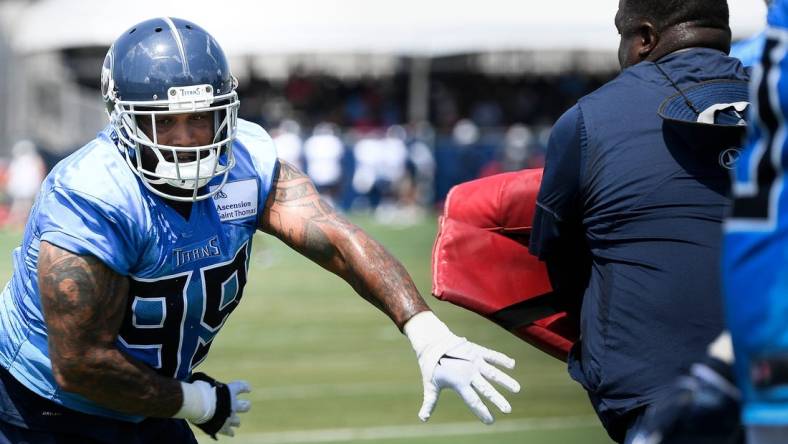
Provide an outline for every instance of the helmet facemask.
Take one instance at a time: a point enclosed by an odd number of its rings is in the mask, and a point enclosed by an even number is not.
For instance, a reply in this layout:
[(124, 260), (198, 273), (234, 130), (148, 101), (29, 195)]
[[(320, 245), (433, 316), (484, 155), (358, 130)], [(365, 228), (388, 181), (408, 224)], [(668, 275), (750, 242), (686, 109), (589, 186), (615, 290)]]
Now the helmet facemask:
[[(168, 89), (167, 100), (133, 101), (114, 100), (110, 120), (117, 133), (120, 145), (124, 149), (127, 162), (149, 190), (162, 197), (177, 201), (197, 201), (212, 197), (224, 184), (235, 163), (232, 147), (236, 134), (239, 102), (234, 86), (229, 93), (214, 97), (212, 85), (195, 85), (184, 87), (172, 87)], [(174, 146), (158, 143), (156, 116), (207, 112), (213, 120), (213, 139), (210, 144), (198, 146)], [(153, 170), (143, 164), (143, 151), (150, 149), (158, 160)], [(208, 183), (218, 177), (222, 181), (204, 189)], [(144, 120), (149, 130), (150, 136), (140, 126)]]

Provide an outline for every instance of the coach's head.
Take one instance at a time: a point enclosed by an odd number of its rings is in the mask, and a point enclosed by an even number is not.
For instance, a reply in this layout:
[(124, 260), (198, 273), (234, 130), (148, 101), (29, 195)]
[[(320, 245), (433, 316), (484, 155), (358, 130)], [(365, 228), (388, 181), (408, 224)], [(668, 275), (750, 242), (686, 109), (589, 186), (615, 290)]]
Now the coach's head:
[(678, 50), (694, 47), (714, 48), (729, 53), (732, 35), (729, 26), (729, 12), (726, 0), (620, 0), (618, 11), (615, 18), (615, 25), (620, 35), (620, 42), (618, 54), (619, 62), (623, 69), (643, 61), (655, 61), (668, 54)]

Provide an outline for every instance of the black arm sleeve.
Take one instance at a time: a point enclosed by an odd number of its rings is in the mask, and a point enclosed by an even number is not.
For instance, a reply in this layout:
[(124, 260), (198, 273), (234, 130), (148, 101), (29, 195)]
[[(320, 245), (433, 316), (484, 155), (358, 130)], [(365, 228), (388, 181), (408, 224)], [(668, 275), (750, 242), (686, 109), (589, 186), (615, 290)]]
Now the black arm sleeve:
[(556, 308), (575, 314), (579, 313), (581, 300), (588, 282), (591, 268), (591, 258), (583, 226), (583, 211), (581, 191), (581, 181), (582, 161), (585, 138), (581, 110), (576, 106), (565, 113), (554, 125), (548, 146), (544, 171), (537, 202), (529, 248), (531, 252), (546, 263), (555, 298)]

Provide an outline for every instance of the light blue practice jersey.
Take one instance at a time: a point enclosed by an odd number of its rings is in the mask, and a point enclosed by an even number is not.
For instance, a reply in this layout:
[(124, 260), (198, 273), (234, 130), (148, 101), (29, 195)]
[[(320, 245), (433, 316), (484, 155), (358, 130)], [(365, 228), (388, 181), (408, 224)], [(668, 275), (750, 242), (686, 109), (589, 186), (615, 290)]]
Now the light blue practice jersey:
[(728, 324), (734, 341), (736, 375), (744, 397), (743, 419), (745, 423), (755, 425), (788, 425), (788, 384), (774, 383), (778, 367), (768, 363), (788, 362), (788, 194), (784, 186), (785, 173), (788, 169), (788, 26), (788, 0), (778, 0), (770, 8), (762, 55), (754, 66), (750, 90), (753, 112), (746, 145), (736, 166), (733, 188), (734, 202), (732, 215), (725, 224), (723, 271)]
[[(257, 125), (239, 119), (237, 137), (232, 147), (236, 162), (225, 185), (213, 198), (193, 203), (191, 217), (185, 219), (162, 199), (148, 191), (126, 162), (124, 155), (115, 145), (111, 128), (107, 128), (94, 140), (58, 164), (45, 180), (26, 227), (22, 245), (13, 252), (14, 274), (3, 291), (0, 303), (0, 364), (29, 389), (41, 396), (82, 412), (135, 421), (143, 419), (125, 415), (101, 407), (79, 395), (63, 391), (54, 381), (47, 346), (47, 330), (42, 314), (36, 271), (40, 242), (45, 241), (77, 254), (95, 256), (114, 271), (130, 278), (130, 291), (124, 322), (116, 342), (118, 348), (166, 376), (184, 380), (206, 356), (214, 338), (240, 300), (246, 282), (251, 244), (278, 166), (274, 145), (267, 133)], [(215, 186), (221, 178), (217, 178), (207, 186)]]
[(765, 40), (765, 33), (761, 32), (761, 33), (744, 40), (738, 42), (732, 45), (730, 53), (730, 57), (738, 58), (744, 67), (753, 67), (757, 62), (762, 54)]

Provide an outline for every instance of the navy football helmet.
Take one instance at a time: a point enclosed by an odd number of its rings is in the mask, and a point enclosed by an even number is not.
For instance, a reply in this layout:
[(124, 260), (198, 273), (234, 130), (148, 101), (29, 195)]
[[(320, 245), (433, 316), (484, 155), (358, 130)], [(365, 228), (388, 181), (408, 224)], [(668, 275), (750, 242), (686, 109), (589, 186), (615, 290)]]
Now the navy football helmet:
[[(182, 19), (164, 17), (147, 20), (131, 27), (114, 42), (105, 57), (101, 77), (101, 89), (111, 124), (114, 128), (120, 148), (124, 150), (127, 162), (150, 191), (165, 198), (180, 201), (194, 201), (209, 198), (222, 187), (235, 163), (231, 146), (236, 135), (239, 101), (236, 91), (237, 81), (231, 74), (225, 54), (213, 37), (198, 25)], [(192, 147), (169, 146), (158, 143), (156, 133), (156, 115), (209, 112), (213, 116), (214, 134), (212, 144)], [(141, 149), (151, 149), (159, 160), (154, 170), (142, 166)], [(190, 195), (167, 193), (155, 185), (166, 185), (191, 191)], [(150, 119), (151, 138), (137, 125), (142, 119)], [(179, 161), (178, 153), (190, 152), (189, 161)], [(208, 183), (217, 177), (221, 179), (207, 187)]]

